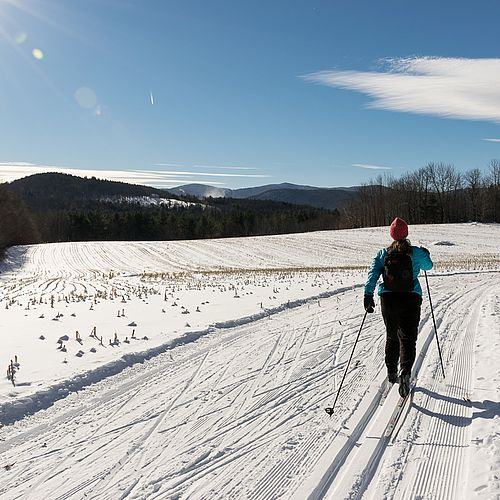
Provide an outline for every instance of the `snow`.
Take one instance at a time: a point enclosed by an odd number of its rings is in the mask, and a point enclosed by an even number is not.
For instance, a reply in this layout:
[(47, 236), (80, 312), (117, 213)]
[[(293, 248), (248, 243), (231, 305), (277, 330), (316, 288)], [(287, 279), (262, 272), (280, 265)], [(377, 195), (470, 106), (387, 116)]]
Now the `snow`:
[(446, 376), (442, 378), (428, 298), (424, 296), (414, 375), (418, 377), (414, 398), (388, 443), (382, 435), (398, 399), (395, 387), (380, 405), (384, 376), (384, 328), (377, 303), (375, 314), (368, 315), (332, 418), (323, 409), (332, 404), (363, 317), (362, 294), (367, 268), (377, 250), (388, 243), (387, 227), (249, 238), (168, 242), (87, 242), (37, 245), (10, 249), (0, 271), (0, 365), (5, 369), (17, 355), (16, 386), (4, 377), (0, 382), (0, 498), (312, 498), (498, 498), (500, 489), (499, 409), (500, 377), (498, 357), (500, 342), (500, 225), (474, 224), (411, 226), (411, 242), (429, 248), (436, 266), (428, 274)]
[(151, 196), (109, 196), (100, 198), (100, 201), (105, 202), (128, 204), (135, 204), (146, 207), (151, 206), (158, 206), (162, 205), (170, 207), (168, 208), (178, 207), (203, 206), (201, 204), (174, 199)]

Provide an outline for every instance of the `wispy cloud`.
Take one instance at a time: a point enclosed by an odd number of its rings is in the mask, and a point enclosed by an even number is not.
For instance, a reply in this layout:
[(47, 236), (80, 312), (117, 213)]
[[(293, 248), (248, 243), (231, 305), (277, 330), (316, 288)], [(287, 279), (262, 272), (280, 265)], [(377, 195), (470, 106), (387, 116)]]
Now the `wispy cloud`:
[(180, 168), (189, 169), (193, 168), (210, 169), (233, 170), (261, 170), (257, 167), (237, 166), (231, 166), (209, 165), (203, 165), (199, 164), (191, 165), (183, 164), (161, 163), (157, 163), (153, 166), (164, 166), (172, 168)]
[(211, 169), (232, 170), (259, 170), (261, 169), (255, 167), (235, 166), (227, 166), (207, 165), (195, 165), (192, 167), (196, 168)]
[(500, 143), (500, 138), (484, 138), (483, 140), (485, 141), (497, 143)]
[(242, 173), (241, 170), (254, 170), (249, 167), (234, 167), (198, 166), (193, 168), (206, 169), (232, 169), (236, 172), (225, 171), (221, 172), (194, 171), (183, 165), (163, 164), (157, 164), (157, 166), (167, 166), (177, 168), (182, 168), (182, 170), (171, 170), (165, 171), (144, 169), (122, 170), (109, 170), (77, 169), (69, 167), (42, 165), (24, 162), (0, 162), (0, 182), (8, 182), (31, 175), (50, 172), (64, 173), (84, 177), (94, 177), (108, 180), (139, 184), (155, 187), (175, 186), (189, 182), (216, 185), (225, 185), (225, 182), (214, 181), (213, 178), (236, 178), (268, 178), (268, 175), (251, 173)]
[(188, 171), (184, 170), (182, 171), (142, 171), (152, 173), (156, 172), (157, 174), (178, 176), (187, 177), (205, 176), (212, 177), (231, 177), (254, 178), (269, 178), (269, 175), (261, 174), (252, 174), (230, 173), (208, 172), (204, 172)]
[[(10, 182), (31, 175), (50, 172), (63, 173), (84, 177), (95, 177), (101, 179), (158, 187), (175, 186), (186, 182), (185, 175), (171, 173), (146, 170), (104, 170), (78, 169), (67, 167), (44, 165), (39, 165), (23, 162), (0, 162), (0, 182)], [(200, 176), (196, 180), (197, 183), (209, 183), (213, 185), (224, 185), (224, 182), (215, 182), (207, 178), (213, 174), (207, 173), (192, 174)], [(236, 174), (226, 174), (225, 176), (238, 175)]]
[(346, 71), (323, 71), (303, 76), (306, 80), (325, 85), (359, 91), (374, 98), (369, 107), (396, 111), (470, 120), (483, 120), (500, 122), (500, 58), (478, 59), (430, 57), (399, 58), (383, 61), (385, 68), (378, 72)]
[(374, 170), (392, 170), (392, 167), (383, 166), (370, 164), (356, 163), (351, 165), (354, 167), (357, 167), (365, 169)]
[(155, 166), (165, 166), (173, 168), (180, 168), (184, 166), (181, 164), (163, 163), (156, 163), (152, 165)]

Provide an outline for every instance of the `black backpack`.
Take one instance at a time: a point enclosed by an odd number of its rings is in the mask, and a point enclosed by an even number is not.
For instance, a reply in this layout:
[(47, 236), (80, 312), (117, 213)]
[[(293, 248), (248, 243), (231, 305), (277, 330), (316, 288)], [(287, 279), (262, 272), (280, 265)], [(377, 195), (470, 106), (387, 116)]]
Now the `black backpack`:
[(388, 254), (384, 259), (383, 281), (385, 290), (395, 292), (409, 292), (413, 291), (413, 269), (411, 256), (407, 254), (393, 251)]

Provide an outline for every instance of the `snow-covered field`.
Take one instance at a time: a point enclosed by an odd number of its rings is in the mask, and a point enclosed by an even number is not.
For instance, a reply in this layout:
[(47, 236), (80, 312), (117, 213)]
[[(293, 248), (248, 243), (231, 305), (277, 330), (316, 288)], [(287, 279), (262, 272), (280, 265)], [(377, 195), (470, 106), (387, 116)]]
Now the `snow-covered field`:
[(427, 292), (424, 297), (415, 371), (418, 381), (413, 401), (391, 439), (383, 439), (384, 430), (398, 399), (395, 387), (380, 406), (384, 376), (384, 326), (378, 309), (366, 321), (333, 417), (322, 410), (333, 402), (364, 313), (362, 299), (366, 269), (377, 249), (389, 243), (387, 227), (254, 238), (173, 242), (120, 242), (51, 244), (12, 248), (0, 269), (0, 364), (5, 371), (17, 355), (16, 386), (3, 377), (0, 391), (0, 498), (123, 498), (314, 498), (450, 498), (500, 498), (500, 226), (492, 224), (411, 226), (409, 239), (430, 249), (436, 266), (428, 275), (447, 378), (442, 379)]

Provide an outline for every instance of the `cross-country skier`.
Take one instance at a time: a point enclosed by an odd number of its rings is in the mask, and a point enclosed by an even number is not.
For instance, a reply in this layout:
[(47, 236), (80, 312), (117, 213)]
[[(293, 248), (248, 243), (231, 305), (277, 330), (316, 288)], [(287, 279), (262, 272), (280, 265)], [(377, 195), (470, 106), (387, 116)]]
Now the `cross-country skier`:
[(433, 266), (429, 251), (425, 248), (413, 246), (407, 238), (408, 234), (408, 224), (400, 218), (395, 218), (390, 227), (390, 236), (394, 240), (389, 247), (379, 250), (372, 262), (364, 290), (364, 308), (369, 314), (374, 311), (375, 304), (373, 296), (378, 279), (382, 275), (384, 280), (379, 285), (378, 292), (381, 304), (381, 310), (387, 332), (385, 351), (385, 361), (387, 368), (389, 382), (394, 383), (398, 382), (398, 360), (400, 364), (399, 389), (400, 396), (404, 397), (408, 394), (410, 387), (410, 376), (416, 353), (416, 344), (422, 299), (422, 290), (417, 277), (421, 269), (430, 270)]

